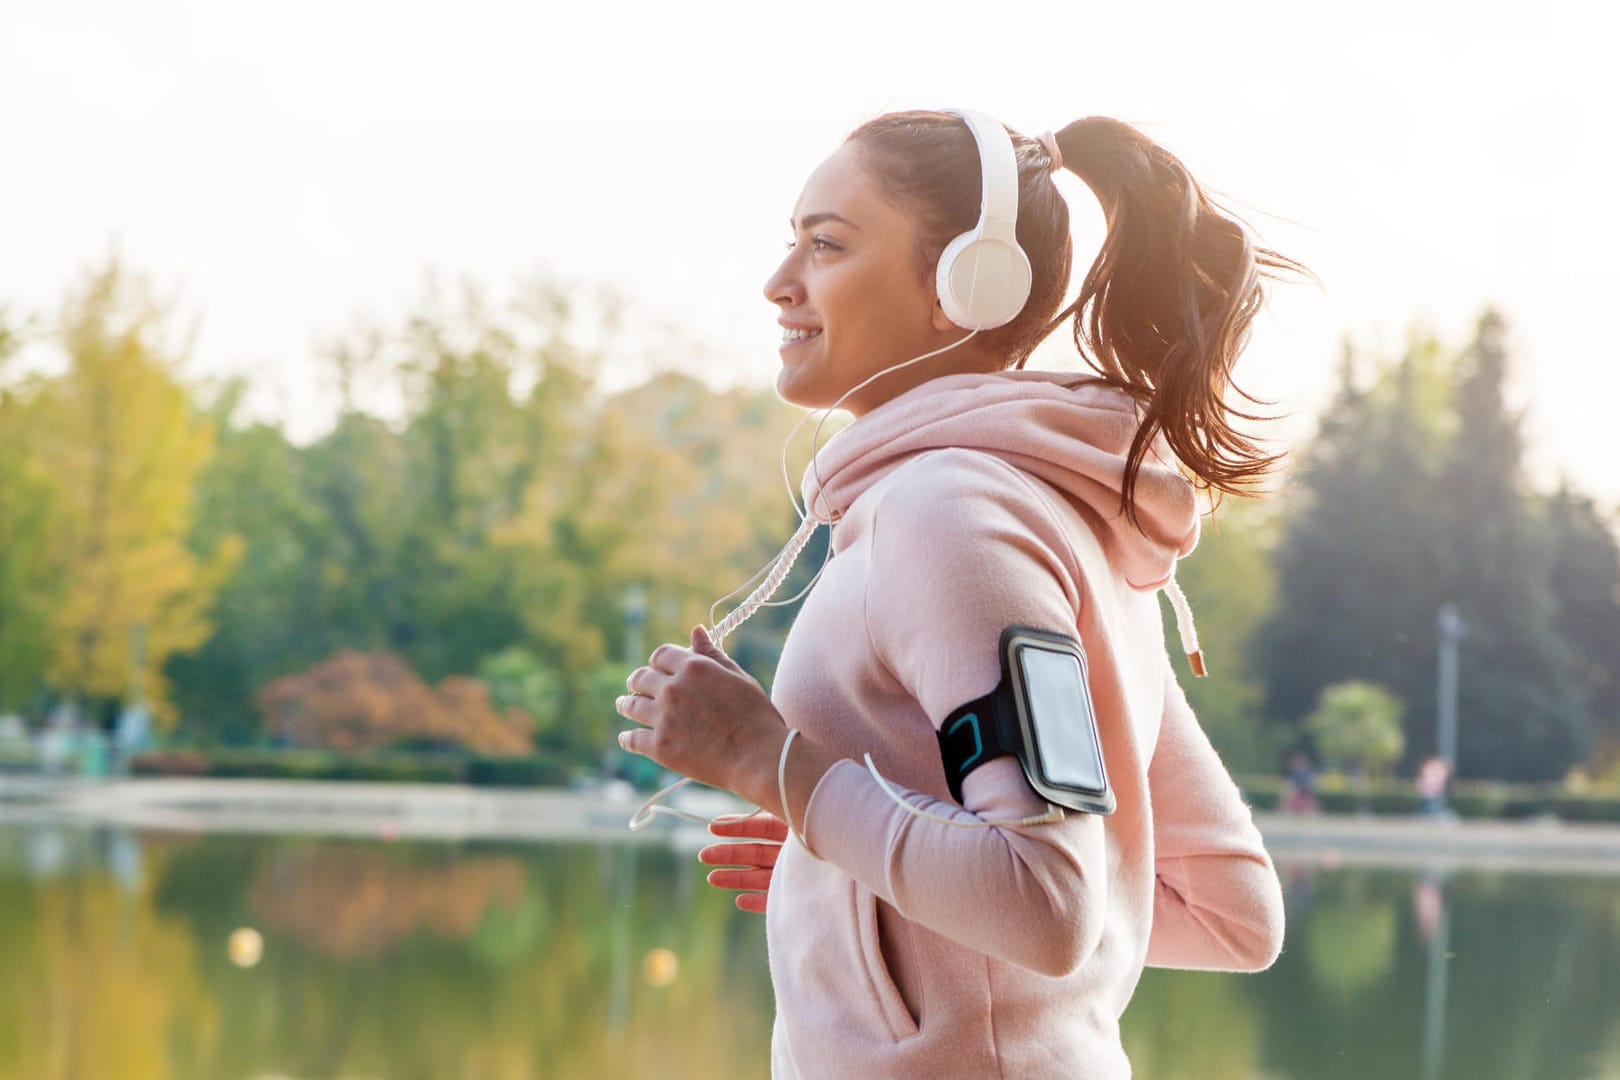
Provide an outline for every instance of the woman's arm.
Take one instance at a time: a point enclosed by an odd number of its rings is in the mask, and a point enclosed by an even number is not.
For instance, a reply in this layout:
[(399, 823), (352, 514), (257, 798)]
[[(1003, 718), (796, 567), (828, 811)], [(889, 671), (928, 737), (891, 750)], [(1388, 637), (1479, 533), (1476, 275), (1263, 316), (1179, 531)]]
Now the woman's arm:
[(1271, 966), (1282, 950), (1285, 924), (1282, 888), (1248, 806), (1199, 724), (1172, 670), (1167, 670), (1165, 708), (1158, 741), (1148, 771), (1155, 840), (1156, 882), (1153, 925), (1146, 958), (1149, 966), (1222, 971), (1259, 971)]
[[(875, 655), (937, 727), (955, 707), (993, 689), (1000, 680), (999, 636), (1005, 625), (1024, 624), (1072, 633), (1081, 601), (1071, 553), (1052, 509), (1023, 474), (988, 455), (940, 450), (927, 467), (911, 469), (887, 492), (874, 514), (865, 622)], [(843, 758), (824, 768), (798, 821), (812, 854), (839, 866), (909, 919), (988, 954), (1054, 977), (1071, 973), (1082, 965), (1100, 942), (1108, 895), (1102, 819), (1072, 812), (1058, 823), (961, 829), (912, 815), (889, 798), (861, 762)], [(1015, 820), (1047, 811), (1013, 757), (1000, 757), (967, 775), (961, 805), (895, 786), (910, 803), (935, 815), (969, 822)]]

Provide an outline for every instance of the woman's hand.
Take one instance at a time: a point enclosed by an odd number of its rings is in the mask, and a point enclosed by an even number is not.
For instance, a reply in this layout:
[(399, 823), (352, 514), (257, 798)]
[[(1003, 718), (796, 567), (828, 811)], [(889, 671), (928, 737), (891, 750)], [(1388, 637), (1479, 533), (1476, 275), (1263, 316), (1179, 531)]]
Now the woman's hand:
[(759, 683), (710, 640), (703, 626), (693, 628), (691, 649), (664, 643), (651, 654), (648, 664), (633, 671), (625, 683), (632, 694), (616, 699), (618, 713), (646, 727), (620, 733), (619, 741), (624, 750), (646, 756), (663, 766), (705, 784), (730, 789), (759, 804), (753, 790), (766, 775), (774, 783), (776, 762), (786, 736), (785, 722)]
[(765, 810), (748, 816), (728, 815), (716, 819), (709, 824), (710, 832), (720, 836), (769, 840), (776, 843), (723, 843), (706, 846), (697, 853), (700, 863), (725, 867), (741, 867), (711, 870), (707, 876), (708, 883), (719, 888), (741, 890), (734, 900), (740, 910), (763, 914), (766, 910), (767, 894), (775, 863), (788, 833), (786, 824)]

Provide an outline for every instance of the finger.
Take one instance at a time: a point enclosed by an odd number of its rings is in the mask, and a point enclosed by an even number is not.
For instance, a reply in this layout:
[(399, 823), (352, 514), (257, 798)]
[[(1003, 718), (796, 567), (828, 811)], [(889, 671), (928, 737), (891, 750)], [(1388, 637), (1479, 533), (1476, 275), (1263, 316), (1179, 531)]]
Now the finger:
[(742, 667), (723, 650), (719, 644), (713, 641), (706, 628), (700, 624), (692, 630), (693, 650), (714, 660), (734, 673), (744, 673)]
[(692, 655), (692, 650), (671, 644), (666, 643), (657, 647), (649, 658), (648, 665), (666, 674), (675, 674), (681, 662)]
[(626, 687), (633, 693), (637, 693), (650, 697), (657, 697), (673, 677), (650, 667), (643, 666), (634, 670), (626, 679)]
[(641, 740), (652, 735), (651, 730), (643, 728), (624, 731), (619, 733), (617, 739), (619, 746), (625, 751), (646, 756), (647, 751)]
[(723, 815), (712, 820), (709, 825), (709, 830), (716, 835), (784, 841), (788, 832), (786, 824), (778, 818), (764, 810), (747, 816)]
[(615, 699), (615, 709), (621, 716), (645, 725), (651, 725), (654, 700), (649, 696), (633, 695), (622, 695)]
[(741, 910), (759, 914), (765, 914), (767, 906), (767, 894), (763, 892), (743, 892), (736, 897), (736, 906)]
[(779, 845), (763, 844), (721, 844), (707, 846), (699, 850), (699, 861), (707, 865), (722, 865), (752, 867), (769, 867), (775, 865), (781, 849)]
[(707, 876), (708, 883), (718, 888), (737, 890), (764, 890), (768, 889), (772, 873), (770, 869), (749, 868), (751, 869), (718, 869), (711, 871)]

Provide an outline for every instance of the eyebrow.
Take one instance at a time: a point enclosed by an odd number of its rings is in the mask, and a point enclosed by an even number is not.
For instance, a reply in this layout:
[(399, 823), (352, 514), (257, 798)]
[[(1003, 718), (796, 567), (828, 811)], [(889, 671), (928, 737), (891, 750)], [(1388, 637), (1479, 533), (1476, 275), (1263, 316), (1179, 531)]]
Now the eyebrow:
[[(797, 226), (807, 229), (825, 221), (834, 221), (855, 229), (859, 229), (858, 225), (836, 213), (830, 212), (819, 212), (806, 215)], [(789, 222), (791, 229), (796, 226), (791, 216)]]

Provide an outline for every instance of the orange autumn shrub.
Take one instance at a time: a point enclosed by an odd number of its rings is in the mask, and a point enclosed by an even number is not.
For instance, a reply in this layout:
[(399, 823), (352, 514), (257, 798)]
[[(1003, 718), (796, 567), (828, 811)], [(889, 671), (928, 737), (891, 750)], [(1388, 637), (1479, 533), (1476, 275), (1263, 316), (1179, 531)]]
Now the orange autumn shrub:
[(285, 676), (264, 686), (256, 697), (269, 733), (283, 744), (350, 752), (376, 751), (401, 743), (456, 746), (485, 755), (524, 755), (532, 753), (533, 718), (513, 707), (499, 712), (492, 706), (487, 687), (479, 680), (457, 676), (446, 678), (437, 689), (428, 685), (397, 654), (345, 651), (294, 675)]

